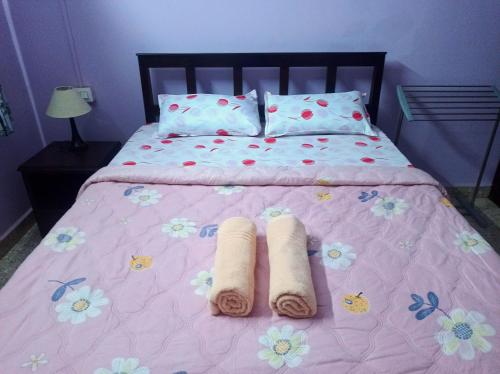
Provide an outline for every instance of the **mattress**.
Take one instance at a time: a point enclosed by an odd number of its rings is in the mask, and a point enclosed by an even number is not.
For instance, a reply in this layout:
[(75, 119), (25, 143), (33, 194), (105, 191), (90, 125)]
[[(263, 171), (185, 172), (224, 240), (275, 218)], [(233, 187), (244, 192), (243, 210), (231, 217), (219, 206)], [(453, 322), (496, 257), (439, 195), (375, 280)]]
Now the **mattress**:
[[(500, 257), (449, 203), (438, 183), (424, 171), (404, 166), (304, 164), (300, 167), (280, 164), (269, 166), (258, 163), (235, 168), (224, 165), (184, 164), (181, 152), (171, 164), (142, 164), (138, 158), (135, 167), (123, 166), (123, 152), (111, 165), (100, 170), (85, 183), (74, 206), (61, 219), (0, 291), (0, 359), (2, 373), (44, 372), (53, 373), (286, 373), (500, 373), (500, 339), (497, 333), (500, 323)], [(269, 269), (265, 236), (268, 219), (281, 214), (295, 214), (305, 225), (308, 236), (308, 253), (318, 304), (318, 314), (312, 319), (295, 320), (273, 314), (268, 305)], [(212, 283), (217, 227), (225, 218), (243, 215), (257, 224), (257, 251), (255, 303), (250, 316), (243, 318), (210, 315), (206, 299)], [(125, 147), (134, 147), (137, 133)]]
[(140, 127), (132, 136), (109, 165), (145, 165), (184, 166), (194, 165), (240, 167), (259, 165), (265, 167), (274, 166), (347, 165), (406, 166), (410, 163), (381, 130), (377, 130), (380, 136), (369, 137), (364, 135), (328, 135), (320, 136), (314, 135), (279, 137), (280, 138), (250, 137), (220, 136), (183, 137), (164, 139), (157, 135), (157, 124), (151, 124)]

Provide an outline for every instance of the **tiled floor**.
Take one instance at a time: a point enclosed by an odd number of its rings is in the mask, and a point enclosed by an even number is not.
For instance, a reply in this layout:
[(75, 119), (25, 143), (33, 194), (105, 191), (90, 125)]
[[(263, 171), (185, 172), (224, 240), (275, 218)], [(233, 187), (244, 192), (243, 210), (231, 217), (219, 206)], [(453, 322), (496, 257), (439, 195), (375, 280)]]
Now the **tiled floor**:
[[(23, 261), (41, 241), (41, 237), (38, 228), (34, 222), (33, 217), (29, 217), (21, 226), (18, 232), (13, 235), (6, 241), (0, 243), (0, 253), (5, 253), (8, 249), (8, 253), (4, 257), (0, 259), (0, 288), (4, 285)], [(470, 216), (465, 216), (471, 225), (492, 245), (495, 250), (500, 251), (500, 208), (496, 206), (493, 202), (485, 197), (486, 193), (482, 191), (481, 197), (477, 199), (476, 204), (477, 207), (489, 221), (489, 226), (485, 228), (480, 227)], [(453, 195), (458, 191), (449, 190), (452, 195), (453, 202)], [(465, 188), (465, 193), (470, 192)], [(464, 189), (458, 189), (463, 193)]]
[(41, 241), (41, 236), (36, 224), (32, 224), (18, 242), (13, 245), (10, 250), (0, 261), (0, 287), (2, 287), (8, 280), (19, 266), (32, 251)]
[[(496, 251), (500, 253), (500, 207), (487, 198), (489, 189), (485, 188), (481, 189), (476, 200), (475, 205), (483, 217), (489, 225), (484, 228), (478, 225), (476, 221), (470, 216), (468, 216), (466, 211), (460, 208), (458, 209), (468, 221), (492, 246)], [(468, 200), (471, 190), (470, 188), (448, 188), (452, 201), (455, 206), (459, 206), (459, 205), (455, 198), (459, 193), (462, 199)]]

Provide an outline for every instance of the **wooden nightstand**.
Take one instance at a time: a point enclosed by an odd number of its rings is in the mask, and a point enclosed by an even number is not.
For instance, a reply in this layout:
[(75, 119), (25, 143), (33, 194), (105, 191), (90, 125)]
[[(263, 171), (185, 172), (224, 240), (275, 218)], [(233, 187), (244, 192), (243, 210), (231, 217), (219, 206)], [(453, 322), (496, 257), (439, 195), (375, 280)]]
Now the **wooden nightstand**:
[(69, 142), (53, 142), (45, 148), (21, 165), (18, 169), (22, 174), (28, 194), (41, 234), (45, 236), (53, 226), (74, 203), (79, 189), (88, 178), (99, 169), (107, 165), (117, 153), (122, 145), (118, 142), (88, 142), (88, 149), (81, 152), (69, 152)]

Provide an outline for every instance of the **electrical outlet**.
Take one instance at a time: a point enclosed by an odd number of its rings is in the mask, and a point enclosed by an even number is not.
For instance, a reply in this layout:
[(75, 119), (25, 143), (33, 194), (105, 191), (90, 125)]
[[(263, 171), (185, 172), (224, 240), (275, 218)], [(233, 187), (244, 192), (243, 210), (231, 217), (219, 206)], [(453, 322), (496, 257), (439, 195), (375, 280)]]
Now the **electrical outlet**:
[(94, 98), (91, 87), (75, 87), (75, 89), (79, 94), (82, 99), (88, 103), (90, 103), (94, 102)]

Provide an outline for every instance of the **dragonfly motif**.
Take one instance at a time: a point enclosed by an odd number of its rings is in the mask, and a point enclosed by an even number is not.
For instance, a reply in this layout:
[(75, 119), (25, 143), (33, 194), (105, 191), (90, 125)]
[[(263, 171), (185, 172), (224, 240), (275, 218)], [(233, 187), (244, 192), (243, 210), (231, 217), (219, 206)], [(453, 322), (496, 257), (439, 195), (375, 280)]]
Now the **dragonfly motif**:
[(134, 186), (129, 188), (124, 191), (124, 196), (128, 196), (132, 194), (135, 190), (138, 190), (144, 188), (144, 186)]
[(200, 235), (201, 238), (209, 237), (213, 237), (216, 233), (218, 228), (218, 225), (216, 224), (208, 224), (210, 225), (205, 225), (201, 230), (199, 235)]
[(360, 193), (362, 194), (357, 198), (362, 202), (366, 202), (378, 196), (378, 191), (374, 190), (373, 190), (370, 194), (364, 191)]
[(73, 290), (74, 290), (73, 285), (76, 285), (81, 283), (85, 281), (87, 279), (85, 278), (78, 278), (67, 282), (63, 282), (56, 280), (49, 280), (49, 282), (54, 282), (62, 284), (55, 291), (52, 295), (51, 300), (55, 302), (62, 298), (68, 287)]
[(321, 241), (317, 238), (309, 236), (308, 235), (307, 242), (307, 253), (309, 257), (312, 256), (313, 256), (317, 253), (318, 253), (321, 248)]

